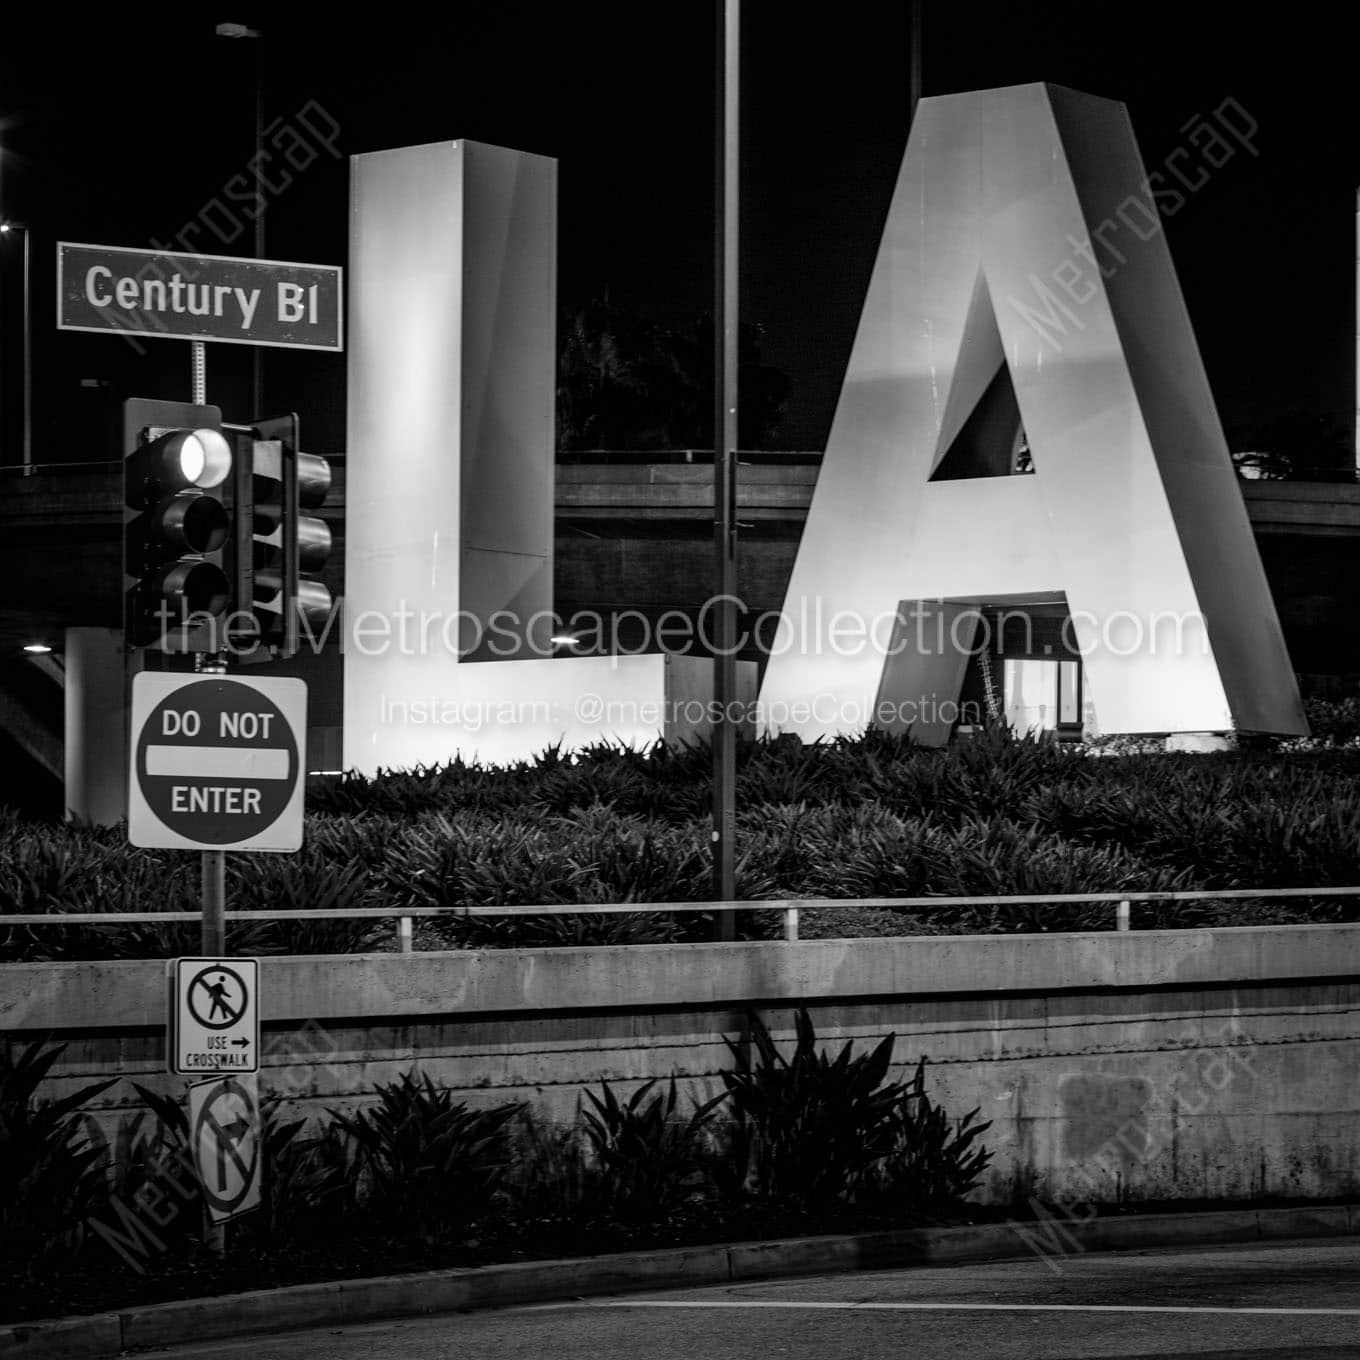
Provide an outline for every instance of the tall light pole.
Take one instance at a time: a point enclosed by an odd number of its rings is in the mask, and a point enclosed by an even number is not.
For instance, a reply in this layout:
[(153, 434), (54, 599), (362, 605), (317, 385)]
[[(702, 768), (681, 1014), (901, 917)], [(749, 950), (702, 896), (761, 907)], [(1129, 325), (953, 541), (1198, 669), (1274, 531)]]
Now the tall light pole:
[(22, 462), (25, 477), (33, 473), (32, 441), (32, 331), (31, 300), (31, 241), (29, 229), (25, 224), (9, 221), (0, 222), (0, 235), (9, 236), (16, 232), (23, 234), (22, 280), (22, 349), (23, 361), (22, 394), (23, 429), (22, 440)]
[(910, 0), (909, 101), (910, 122), (914, 124), (917, 107), (922, 91), (922, 0)]
[[(716, 638), (713, 661), (713, 890), (716, 901), (735, 900), (735, 816), (737, 723), (731, 709), (736, 696), (736, 629), (737, 563), (736, 484), (738, 428), (738, 248), (740, 0), (721, 0), (716, 63), (714, 369), (714, 463)], [(715, 937), (721, 941), (735, 937), (735, 910), (719, 910), (715, 919)]]
[[(261, 260), (265, 257), (265, 194), (263, 173), (264, 99), (264, 36), (261, 30), (235, 23), (220, 23), (215, 30), (217, 36), (235, 39), (246, 39), (254, 41), (254, 158), (253, 163), (256, 194), (254, 225), (254, 255)], [(252, 381), (253, 419), (263, 415), (263, 348), (257, 345), (252, 347)]]

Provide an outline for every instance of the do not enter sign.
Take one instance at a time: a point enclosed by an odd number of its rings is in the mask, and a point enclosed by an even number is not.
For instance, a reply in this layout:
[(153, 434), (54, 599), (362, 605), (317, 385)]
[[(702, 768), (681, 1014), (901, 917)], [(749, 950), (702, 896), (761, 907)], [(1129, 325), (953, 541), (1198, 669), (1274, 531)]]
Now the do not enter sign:
[(306, 685), (298, 679), (247, 679), (142, 673), (134, 677), (128, 839), (143, 847), (293, 851), (301, 847), (303, 787), (301, 754), (305, 751)]

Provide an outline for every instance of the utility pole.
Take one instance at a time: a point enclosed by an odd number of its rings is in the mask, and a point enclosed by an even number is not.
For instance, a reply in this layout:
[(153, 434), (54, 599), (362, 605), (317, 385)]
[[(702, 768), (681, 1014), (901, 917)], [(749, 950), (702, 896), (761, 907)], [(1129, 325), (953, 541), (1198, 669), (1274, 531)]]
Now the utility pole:
[[(737, 600), (736, 485), (738, 425), (738, 279), (740, 0), (722, 0), (716, 65), (715, 122), (714, 471), (716, 573), (713, 678), (713, 896), (719, 902), (735, 900), (735, 805), (737, 725), (731, 708), (736, 697), (736, 606)], [(735, 911), (718, 911), (715, 921), (715, 937), (721, 941), (735, 938)]]

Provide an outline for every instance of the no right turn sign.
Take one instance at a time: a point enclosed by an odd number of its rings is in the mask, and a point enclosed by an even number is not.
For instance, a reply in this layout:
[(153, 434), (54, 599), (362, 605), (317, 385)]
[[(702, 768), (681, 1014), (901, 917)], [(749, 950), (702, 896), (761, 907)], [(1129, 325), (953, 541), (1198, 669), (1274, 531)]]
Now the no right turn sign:
[(214, 1223), (224, 1222), (257, 1207), (260, 1203), (262, 1171), (262, 1134), (258, 1092), (253, 1076), (224, 1078), (199, 1083), (189, 1088), (190, 1146), (210, 1217)]

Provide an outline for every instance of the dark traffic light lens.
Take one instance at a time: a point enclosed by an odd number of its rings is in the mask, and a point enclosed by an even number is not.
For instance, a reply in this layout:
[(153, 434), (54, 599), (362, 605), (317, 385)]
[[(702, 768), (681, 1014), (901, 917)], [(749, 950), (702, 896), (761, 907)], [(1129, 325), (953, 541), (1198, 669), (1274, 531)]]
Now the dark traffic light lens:
[(325, 624), (333, 608), (333, 599), (328, 588), (320, 582), (308, 580), (300, 580), (296, 605), (298, 616), (307, 622), (308, 626), (313, 630)]
[(153, 512), (153, 525), (161, 540), (177, 552), (204, 553), (214, 552), (225, 543), (230, 531), (230, 518), (223, 504), (214, 497), (187, 491), (165, 499)]
[(218, 615), (226, 608), (229, 598), (229, 582), (224, 572), (213, 563), (202, 561), (181, 561), (172, 564), (160, 572), (155, 579), (153, 588), (161, 599), (172, 605), (177, 615), (199, 614)]
[(298, 504), (304, 508), (314, 508), (323, 505), (333, 481), (329, 461), (321, 455), (299, 453), (297, 463)]
[(306, 515), (298, 517), (297, 524), (298, 563), (300, 570), (306, 572), (320, 571), (325, 565), (332, 551), (332, 536), (329, 527), (324, 520)]

